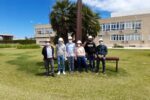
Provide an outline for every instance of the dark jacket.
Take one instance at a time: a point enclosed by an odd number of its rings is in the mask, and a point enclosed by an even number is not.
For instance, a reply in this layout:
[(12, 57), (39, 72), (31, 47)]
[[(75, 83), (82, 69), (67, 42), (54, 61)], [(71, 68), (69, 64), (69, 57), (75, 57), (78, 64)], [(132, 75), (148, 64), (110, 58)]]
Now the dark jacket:
[(85, 46), (85, 52), (89, 55), (97, 53), (96, 52), (96, 46), (94, 42), (87, 42)]
[[(47, 50), (45, 45), (42, 50), (42, 54), (44, 57), (44, 59), (47, 59)], [(54, 50), (53, 46), (51, 46), (52, 50), (52, 55), (54, 59)]]
[(98, 54), (106, 56), (108, 52), (108, 50), (106, 46), (104, 45), (98, 45), (96, 51), (97, 56)]

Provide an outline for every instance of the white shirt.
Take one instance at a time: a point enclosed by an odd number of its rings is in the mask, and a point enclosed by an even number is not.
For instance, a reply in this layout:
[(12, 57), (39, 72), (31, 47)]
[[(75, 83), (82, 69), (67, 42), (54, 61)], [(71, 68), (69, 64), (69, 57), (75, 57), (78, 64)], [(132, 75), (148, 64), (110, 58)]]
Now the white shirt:
[(49, 45), (46, 49), (47, 53), (47, 58), (52, 58), (52, 49)]

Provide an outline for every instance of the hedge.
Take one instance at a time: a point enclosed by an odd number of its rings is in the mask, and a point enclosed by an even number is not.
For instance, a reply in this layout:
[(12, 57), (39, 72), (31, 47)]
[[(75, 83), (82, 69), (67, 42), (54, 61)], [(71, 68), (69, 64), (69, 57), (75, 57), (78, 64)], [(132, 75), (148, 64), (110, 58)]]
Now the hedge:
[(36, 42), (36, 40), (0, 40), (0, 44), (35, 44)]

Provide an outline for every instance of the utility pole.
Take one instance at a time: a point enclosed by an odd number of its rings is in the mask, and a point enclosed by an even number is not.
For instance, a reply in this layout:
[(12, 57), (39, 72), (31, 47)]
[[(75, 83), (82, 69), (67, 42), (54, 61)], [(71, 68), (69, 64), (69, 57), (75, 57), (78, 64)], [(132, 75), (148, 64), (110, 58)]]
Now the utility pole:
[(82, 0), (78, 0), (77, 3), (77, 24), (76, 29), (77, 27), (76, 32), (76, 41), (81, 40), (82, 42)]

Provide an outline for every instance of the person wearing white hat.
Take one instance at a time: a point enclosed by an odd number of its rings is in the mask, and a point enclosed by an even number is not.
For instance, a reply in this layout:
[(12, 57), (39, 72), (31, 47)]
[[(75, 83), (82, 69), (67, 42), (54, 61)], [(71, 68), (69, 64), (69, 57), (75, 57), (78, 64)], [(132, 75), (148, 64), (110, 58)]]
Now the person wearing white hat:
[(99, 45), (98, 45), (96, 50), (97, 58), (97, 63), (96, 72), (99, 72), (100, 58), (102, 58), (102, 73), (105, 73), (105, 58), (108, 52), (107, 46), (103, 43), (103, 39), (101, 37), (99, 40)]
[(66, 52), (66, 47), (62, 38), (59, 38), (58, 40), (58, 44), (56, 45), (56, 49), (58, 64), (58, 73), (57, 73), (59, 76), (62, 70), (63, 74), (67, 74), (65, 72), (65, 66)]
[(88, 68), (86, 62), (85, 55), (86, 55), (84, 47), (83, 48), (82, 43), (79, 39), (77, 42), (76, 53), (76, 58), (77, 56), (76, 60), (77, 58), (78, 69), (80, 73), (82, 70), (82, 64), (85, 68), (85, 71), (88, 72)]
[(68, 61), (69, 65), (68, 63), (70, 71), (71, 72), (75, 71), (74, 70), (74, 66), (75, 52), (75, 46), (76, 48), (75, 43), (72, 42), (72, 37), (70, 36), (69, 35), (68, 40), (69, 41), (66, 45), (66, 49)]
[(46, 43), (42, 50), (42, 54), (44, 58), (43, 61), (44, 59), (44, 63), (46, 71), (46, 75), (49, 76), (50, 71), (49, 70), (49, 65), (51, 65), (51, 73), (53, 77), (54, 75), (54, 49), (52, 45), (50, 44), (50, 40), (48, 40), (50, 39), (46, 40), (45, 44)]
[(91, 71), (94, 71), (95, 65), (95, 58), (96, 50), (96, 46), (94, 42), (93, 41), (93, 37), (92, 36), (88, 36), (88, 40), (86, 44), (85, 45), (85, 49), (89, 63), (89, 65), (91, 69)]

